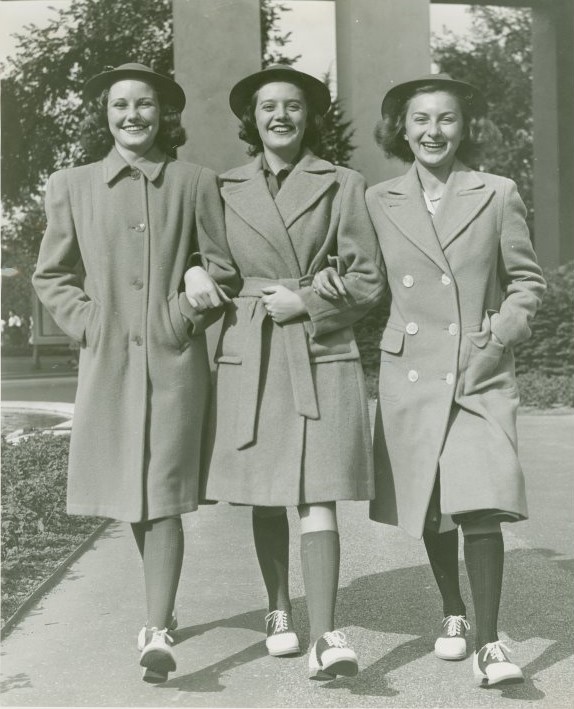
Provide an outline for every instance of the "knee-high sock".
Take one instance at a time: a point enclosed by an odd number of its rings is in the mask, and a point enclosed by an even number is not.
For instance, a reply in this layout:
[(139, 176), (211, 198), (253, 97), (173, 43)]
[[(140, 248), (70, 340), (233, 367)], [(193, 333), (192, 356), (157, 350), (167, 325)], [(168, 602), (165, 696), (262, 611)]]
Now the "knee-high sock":
[(301, 561), (310, 626), (310, 640), (312, 645), (323, 633), (334, 630), (334, 619), (339, 577), (340, 555), (339, 532), (328, 530), (305, 533), (301, 535)]
[(498, 640), (497, 627), (498, 615), (502, 585), (504, 560), (504, 546), (502, 533), (493, 533), (464, 535), (464, 552), (467, 571), (474, 604), (476, 628), (475, 640), (477, 651), (487, 643)]
[(291, 610), (291, 606), (289, 594), (289, 529), (286, 511), (281, 514), (272, 516), (259, 516), (254, 511), (252, 515), (253, 534), (257, 556), (269, 599), (269, 610)]
[(445, 617), (449, 615), (466, 615), (466, 609), (460, 592), (458, 554), (458, 530), (454, 530), (440, 534), (432, 531), (425, 530), (423, 536), (424, 543), (433, 573), (442, 597), (443, 605), (443, 613)]
[(145, 538), (143, 548), (143, 558), (148, 617), (147, 622), (148, 627), (156, 627), (162, 629), (169, 625), (172, 615), (181, 572), (184, 548), (184, 541), (181, 517), (169, 517), (147, 522), (143, 525), (145, 529)]

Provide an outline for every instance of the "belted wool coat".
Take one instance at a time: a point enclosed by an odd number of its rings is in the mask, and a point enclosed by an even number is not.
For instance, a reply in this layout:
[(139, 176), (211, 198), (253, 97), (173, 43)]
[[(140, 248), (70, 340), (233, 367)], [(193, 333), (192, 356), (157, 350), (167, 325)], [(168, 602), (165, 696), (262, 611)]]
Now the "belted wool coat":
[[(367, 190), (367, 205), (379, 238), (391, 295), (390, 314), (382, 335), (379, 396), (374, 438), (376, 494), (369, 513), (374, 520), (400, 526), (420, 538), (437, 473), (440, 480), (440, 510), (444, 516), (484, 509), (500, 509), (525, 519), (527, 510), (523, 475), (517, 454), (516, 416), (519, 399), (514, 371), (513, 347), (530, 336), (530, 324), (546, 288), (525, 223), (525, 209), (514, 184), (510, 179), (472, 170), (456, 162), (434, 219), (428, 214), (415, 165), (404, 176), (381, 183)], [(492, 331), (502, 344), (491, 339)]]
[(115, 149), (102, 161), (54, 173), (49, 179), (46, 197), (47, 224), (33, 281), (37, 294), (64, 332), (81, 344), (78, 382), (69, 460), (68, 513), (94, 515), (135, 522), (191, 511), (197, 507), (202, 434), (208, 408), (210, 372), (201, 316), (196, 315), (181, 290), (183, 276), (191, 253), (199, 250), (204, 234), (224, 233), (223, 211), (215, 173), (195, 165), (173, 160), (154, 148), (146, 157), (137, 160), (132, 170)]
[[(212, 412), (213, 446), (208, 475), (206, 498), (233, 502), (269, 506), (340, 500), (369, 499), (373, 493), (372, 447), (364, 379), (352, 324), (378, 301), (383, 292), (383, 276), (376, 262), (378, 247), (364, 200), (365, 183), (360, 174), (319, 159), (307, 150), (288, 177), (273, 201), (261, 165), (261, 157), (220, 177), (225, 210), (227, 243), (216, 251), (218, 259), (225, 248), (242, 279), (241, 291), (227, 310), (217, 351), (217, 391)], [(301, 295), (310, 316), (277, 325), (267, 314), (261, 299), (262, 288), (279, 282)], [(349, 294), (336, 303), (315, 295), (310, 285), (313, 274), (330, 263), (337, 264)]]

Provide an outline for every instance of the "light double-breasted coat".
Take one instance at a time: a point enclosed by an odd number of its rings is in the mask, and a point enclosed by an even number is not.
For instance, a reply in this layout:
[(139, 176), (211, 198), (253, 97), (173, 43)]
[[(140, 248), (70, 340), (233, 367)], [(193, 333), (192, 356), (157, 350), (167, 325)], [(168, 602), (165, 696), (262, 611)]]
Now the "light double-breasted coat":
[(47, 224), (33, 281), (37, 294), (63, 330), (81, 345), (79, 375), (69, 460), (68, 509), (69, 513), (102, 516), (133, 522), (186, 512), (197, 508), (201, 439), (209, 402), (210, 374), (202, 321), (188, 305), (180, 284), (190, 255), (200, 248), (204, 234), (224, 233), (223, 212), (215, 173), (195, 165), (172, 160), (155, 148), (131, 168), (114, 148), (103, 161), (54, 173), (49, 179), (46, 197)]
[[(428, 214), (415, 165), (405, 175), (371, 187), (367, 192), (367, 205), (379, 238), (391, 294), (390, 314), (382, 335), (379, 396), (374, 438), (376, 494), (369, 513), (374, 520), (400, 526), (414, 536), (421, 537), (437, 472), (440, 477), (440, 510), (444, 516), (484, 509), (500, 509), (525, 519), (527, 510), (523, 475), (517, 455), (516, 417), (518, 398), (512, 347), (530, 337), (530, 322), (546, 289), (525, 223), (525, 208), (511, 179), (474, 171), (456, 161), (434, 219)], [(500, 339), (501, 345), (491, 338), (491, 331)]]
[[(327, 163), (306, 150), (273, 201), (264, 176), (260, 155), (252, 162), (220, 176), (224, 202), (228, 257), (242, 277), (242, 290), (226, 313), (216, 354), (217, 378), (216, 406), (212, 410), (213, 447), (205, 497), (229, 502), (272, 506), (349, 499), (369, 499), (373, 493), (372, 448), (364, 380), (352, 324), (378, 301), (383, 292), (383, 277), (377, 264), (378, 246), (364, 200), (365, 183), (359, 173)], [(263, 287), (280, 283), (301, 295), (310, 316), (277, 325), (267, 314), (261, 299)], [(313, 275), (329, 263), (338, 264), (349, 295), (335, 303), (315, 295), (310, 285)]]

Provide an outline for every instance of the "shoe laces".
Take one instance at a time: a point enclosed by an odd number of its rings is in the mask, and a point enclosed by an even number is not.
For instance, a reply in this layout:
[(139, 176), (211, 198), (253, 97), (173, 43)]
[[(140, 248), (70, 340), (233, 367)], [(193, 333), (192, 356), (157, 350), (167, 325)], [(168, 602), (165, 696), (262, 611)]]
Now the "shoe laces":
[(165, 642), (173, 643), (173, 638), (169, 635), (167, 627), (160, 630), (156, 626), (148, 629), (152, 634), (153, 639), (157, 638), (162, 640)]
[(467, 631), (470, 629), (470, 625), (464, 616), (460, 615), (457, 616), (453, 615), (449, 615), (444, 619), (443, 624), (445, 626), (446, 632), (449, 637), (455, 637), (461, 634), (461, 627), (463, 624)]
[(341, 631), (336, 630), (324, 633), (323, 637), (325, 639), (329, 646), (334, 647), (342, 648), (348, 646), (345, 635)]
[(287, 611), (281, 610), (274, 610), (266, 615), (265, 618), (266, 623), (272, 622), (273, 632), (284, 632), (288, 630), (288, 620)]
[(488, 659), (489, 655), (494, 660), (500, 662), (508, 662), (507, 658), (504, 652), (505, 651), (509, 654), (509, 650), (507, 647), (502, 641), (499, 640), (491, 643), (487, 643), (484, 647), (485, 651), (484, 660)]

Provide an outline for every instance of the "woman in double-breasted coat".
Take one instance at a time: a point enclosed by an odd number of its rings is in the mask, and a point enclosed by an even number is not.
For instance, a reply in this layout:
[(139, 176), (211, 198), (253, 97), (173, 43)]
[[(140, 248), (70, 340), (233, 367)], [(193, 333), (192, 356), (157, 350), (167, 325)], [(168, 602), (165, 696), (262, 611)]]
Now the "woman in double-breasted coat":
[(469, 625), (458, 585), (457, 532), (451, 521), (462, 524), (464, 553), (474, 604), (476, 627), (474, 673), (479, 682), (493, 683), (522, 679), (521, 669), (509, 660), (497, 636), (497, 615), (502, 581), (503, 543), (499, 522), (525, 519), (527, 514), (523, 475), (517, 456), (516, 417), (518, 402), (512, 347), (530, 337), (530, 324), (546, 287), (531, 244), (525, 220), (525, 208), (511, 179), (474, 171), (464, 164), (478, 145), (480, 126), (485, 136), (485, 100), (474, 87), (441, 74), (396, 85), (383, 99), (379, 138), (388, 155), (415, 162), (406, 175), (374, 186), (367, 193), (367, 205), (378, 235), (390, 289), (390, 314), (382, 335), (379, 398), (375, 436), (376, 496), (371, 505), (371, 519), (404, 527), (411, 535), (424, 538), (430, 562), (443, 598), (443, 629), (434, 650), (441, 659), (462, 659), (466, 652), (465, 632)]
[[(310, 149), (317, 137), (317, 117), (329, 109), (330, 95), (323, 82), (281, 64), (245, 78), (231, 90), (230, 105), (243, 122), (241, 136), (253, 146), (254, 162), (221, 175), (229, 258), (242, 277), (242, 289), (226, 312), (217, 353), (217, 386), (214, 439), (206, 490), (206, 498), (254, 505), (253, 524), (256, 549), (269, 597), (267, 648), (272, 655), (292, 654), (300, 649), (292, 624), (288, 584), (288, 528), (284, 505), (297, 505), (302, 521), (302, 563), (311, 627), (310, 678), (327, 680), (338, 674), (356, 674), (358, 661), (339, 630), (334, 632), (334, 611), (339, 569), (339, 548), (335, 500), (369, 500), (373, 494), (371, 441), (364, 380), (352, 326), (382, 295), (383, 279), (375, 260), (378, 249), (364, 200), (364, 181), (357, 173), (317, 158)], [(346, 294), (335, 304), (313, 292), (310, 280), (331, 260), (345, 274), (338, 284)], [(200, 307), (212, 305), (217, 298), (208, 298), (209, 280), (203, 296), (190, 275), (188, 294)]]
[(127, 64), (92, 78), (85, 87), (91, 102), (82, 137), (87, 150), (104, 158), (87, 165), (54, 173), (49, 179), (46, 198), (47, 226), (33, 280), (37, 293), (60, 327), (82, 347), (69, 462), (68, 513), (109, 517), (130, 522), (145, 565), (149, 631), (140, 633), (141, 661), (147, 668), (144, 679), (157, 682), (175, 667), (165, 628), (170, 625), (183, 552), (180, 514), (197, 508), (201, 440), (208, 403), (210, 377), (202, 319), (189, 305), (181, 287), (191, 253), (198, 250), (206, 232), (224, 232), (223, 214), (215, 175), (208, 170), (167, 157), (166, 151), (186, 140), (179, 117), (186, 99), (179, 85), (139, 64)]

